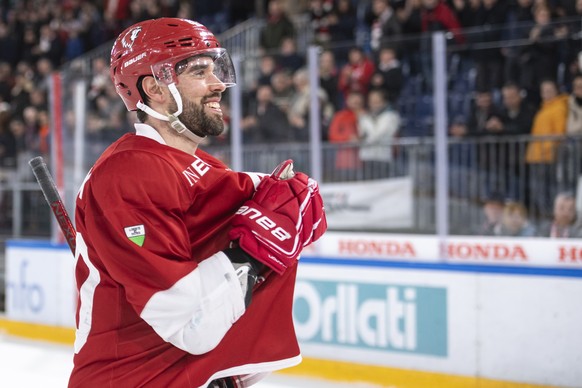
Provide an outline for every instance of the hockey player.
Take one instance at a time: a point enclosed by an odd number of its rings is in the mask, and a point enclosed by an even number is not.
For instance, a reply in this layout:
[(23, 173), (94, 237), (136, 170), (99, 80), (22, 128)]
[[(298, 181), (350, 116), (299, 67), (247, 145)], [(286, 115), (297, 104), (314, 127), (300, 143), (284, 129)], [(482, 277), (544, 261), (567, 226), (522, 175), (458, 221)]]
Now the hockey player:
[(302, 248), (319, 238), (327, 228), (322, 202), (317, 183), (302, 173), (293, 173), (289, 161), (283, 163), (269, 176), (231, 171), (222, 163), (197, 147), (204, 137), (218, 135), (224, 130), (220, 102), (225, 88), (235, 84), (235, 74), (229, 56), (209, 30), (199, 23), (182, 19), (163, 18), (137, 23), (120, 34), (111, 51), (111, 77), (128, 110), (138, 110), (139, 123), (135, 125), (136, 133), (125, 135), (109, 147), (91, 169), (79, 192), (76, 205), (77, 251), (76, 277), (79, 293), (74, 365), (69, 387), (248, 387), (272, 371), (296, 365), (301, 359), (292, 321), (292, 306), (297, 260)]

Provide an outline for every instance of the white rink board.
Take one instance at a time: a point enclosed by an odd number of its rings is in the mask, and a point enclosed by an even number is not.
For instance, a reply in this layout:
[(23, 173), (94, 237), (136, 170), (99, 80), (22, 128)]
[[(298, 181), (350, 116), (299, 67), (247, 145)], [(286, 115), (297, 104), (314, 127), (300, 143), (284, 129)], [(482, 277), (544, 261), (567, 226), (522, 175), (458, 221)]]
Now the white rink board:
[[(329, 341), (302, 339), (302, 350), (305, 356), (367, 364), (480, 377), (498, 380), (565, 386), (579, 386), (582, 381), (582, 319), (582, 279), (574, 278), (496, 274), (393, 268), (371, 268), (343, 265), (334, 267), (320, 264), (311, 264), (308, 257), (300, 267), (298, 282), (332, 281), (340, 284), (369, 283), (385, 287), (399, 285), (417, 288), (429, 287), (446, 290), (446, 327), (447, 347), (445, 355), (430, 355), (384, 348), (372, 349)], [(418, 319), (417, 324), (417, 337), (440, 335)], [(418, 301), (416, 310), (427, 308)], [(301, 300), (304, 294), (300, 291), (295, 300)], [(297, 331), (301, 338), (301, 321)], [(359, 307), (366, 302), (359, 300)]]
[[(431, 287), (446, 291), (446, 299), (443, 305), (446, 322), (446, 334), (448, 338), (445, 344), (447, 355), (433, 355), (407, 350), (390, 350), (386, 347), (378, 346), (374, 349), (366, 349), (362, 347), (333, 344), (314, 343), (304, 338), (301, 347), (305, 356), (334, 360), (355, 362), (373, 365), (397, 367), (456, 374), (472, 375), (476, 369), (476, 310), (472, 307), (476, 305), (475, 293), (464, 291), (474, 288), (475, 276), (462, 274), (417, 270), (385, 269), (357, 267), (335, 267), (305, 263), (299, 266), (298, 284), (318, 280), (326, 280), (343, 284), (351, 284), (355, 282), (367, 283), (382, 286), (394, 286)], [(425, 335), (431, 336), (430, 327), (420, 327), (416, 329), (427, 331)], [(299, 338), (301, 338), (301, 325), (297, 323), (296, 328)], [(301, 292), (296, 292), (296, 300), (303, 297)], [(388, 315), (390, 310), (388, 305)]]
[(13, 320), (59, 326), (74, 327), (75, 306), (77, 297), (74, 279), (74, 259), (68, 247), (60, 244), (56, 245), (47, 242), (33, 241), (8, 241), (6, 253), (6, 314), (8, 318)]
[[(435, 236), (425, 236), (341, 233), (329, 232), (306, 252), (300, 264), (294, 314), (304, 356), (327, 359), (538, 384), (582, 386), (582, 240), (451, 238), (442, 243)], [(73, 327), (76, 296), (73, 273), (73, 258), (66, 245), (55, 246), (46, 242), (8, 241), (7, 246), (7, 319), (68, 327)], [(444, 260), (442, 252), (453, 253)]]
[(514, 380), (539, 384), (578, 387), (582, 387), (582, 278), (573, 279), (552, 277), (488, 275), (481, 276), (477, 285), (479, 294), (480, 362), (480, 371), (482, 375), (495, 379)]

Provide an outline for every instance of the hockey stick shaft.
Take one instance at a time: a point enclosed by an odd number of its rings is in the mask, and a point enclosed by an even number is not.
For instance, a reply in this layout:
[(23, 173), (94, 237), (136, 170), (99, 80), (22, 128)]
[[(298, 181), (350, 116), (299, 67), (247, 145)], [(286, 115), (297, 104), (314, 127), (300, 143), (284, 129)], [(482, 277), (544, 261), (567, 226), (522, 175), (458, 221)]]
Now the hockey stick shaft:
[(76, 243), (76, 231), (69, 216), (49, 170), (41, 155), (29, 160), (29, 164), (32, 170), (44, 196), (53, 213), (64, 236), (74, 256), (75, 255)]

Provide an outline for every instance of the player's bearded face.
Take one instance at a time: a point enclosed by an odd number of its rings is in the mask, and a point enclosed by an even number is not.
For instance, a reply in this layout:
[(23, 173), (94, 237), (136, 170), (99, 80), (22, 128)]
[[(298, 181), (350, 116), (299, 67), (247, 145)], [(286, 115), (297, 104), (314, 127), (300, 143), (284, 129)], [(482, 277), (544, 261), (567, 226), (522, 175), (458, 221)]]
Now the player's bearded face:
[(191, 131), (195, 134), (202, 137), (207, 136), (218, 136), (224, 131), (224, 123), (221, 115), (210, 114), (205, 111), (205, 101), (209, 98), (216, 97), (216, 95), (208, 96), (202, 98), (200, 104), (184, 98), (183, 105), (183, 111), (179, 118), (182, 123)]

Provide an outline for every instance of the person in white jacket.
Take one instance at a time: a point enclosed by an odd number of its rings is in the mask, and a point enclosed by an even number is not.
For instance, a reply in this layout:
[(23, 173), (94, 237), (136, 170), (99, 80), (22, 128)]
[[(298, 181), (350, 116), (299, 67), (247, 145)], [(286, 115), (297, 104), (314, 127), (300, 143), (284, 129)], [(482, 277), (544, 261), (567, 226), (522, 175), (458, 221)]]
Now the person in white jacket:
[(566, 128), (566, 133), (569, 135), (578, 136), (582, 135), (582, 75), (577, 75), (572, 82), (572, 92), (568, 100), (568, 114)]
[(372, 89), (368, 95), (368, 111), (360, 116), (358, 120), (361, 141), (360, 158), (364, 164), (364, 179), (376, 179), (388, 177), (390, 165), (393, 159), (392, 143), (397, 135), (401, 121), (399, 113), (389, 105), (384, 91), (380, 89)]

